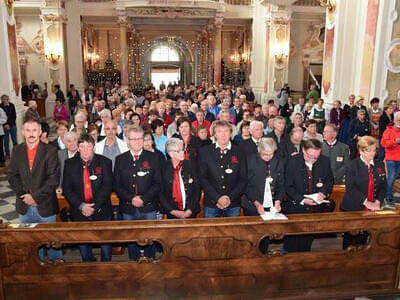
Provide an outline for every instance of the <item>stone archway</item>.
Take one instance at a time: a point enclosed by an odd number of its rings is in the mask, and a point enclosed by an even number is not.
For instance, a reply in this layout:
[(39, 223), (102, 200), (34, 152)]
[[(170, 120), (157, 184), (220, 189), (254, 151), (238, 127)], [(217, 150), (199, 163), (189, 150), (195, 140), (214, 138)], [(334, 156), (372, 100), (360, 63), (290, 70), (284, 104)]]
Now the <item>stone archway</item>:
[[(165, 36), (154, 39), (151, 41), (149, 45), (145, 51), (145, 54), (142, 58), (141, 64), (144, 65), (144, 78), (142, 78), (143, 82), (149, 83), (151, 80), (151, 73), (153, 68), (179, 68), (180, 72), (180, 76), (181, 84), (185, 85), (195, 81), (194, 66), (194, 59), (193, 55), (190, 50), (183, 42), (178, 39)], [(152, 60), (152, 54), (154, 50), (161, 46), (166, 46), (176, 51), (179, 57), (179, 61), (176, 60), (172, 61), (156, 61)]]

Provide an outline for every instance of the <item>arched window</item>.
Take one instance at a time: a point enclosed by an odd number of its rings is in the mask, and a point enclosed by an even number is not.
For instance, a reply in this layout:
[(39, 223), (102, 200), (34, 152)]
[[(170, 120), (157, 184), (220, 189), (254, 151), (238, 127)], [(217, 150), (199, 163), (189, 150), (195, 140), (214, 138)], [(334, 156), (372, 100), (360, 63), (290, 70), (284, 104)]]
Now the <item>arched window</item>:
[(179, 56), (176, 50), (170, 47), (165, 45), (162, 45), (157, 47), (152, 51), (151, 60), (152, 61), (160, 62), (161, 61), (165, 62), (174, 61), (180, 61)]

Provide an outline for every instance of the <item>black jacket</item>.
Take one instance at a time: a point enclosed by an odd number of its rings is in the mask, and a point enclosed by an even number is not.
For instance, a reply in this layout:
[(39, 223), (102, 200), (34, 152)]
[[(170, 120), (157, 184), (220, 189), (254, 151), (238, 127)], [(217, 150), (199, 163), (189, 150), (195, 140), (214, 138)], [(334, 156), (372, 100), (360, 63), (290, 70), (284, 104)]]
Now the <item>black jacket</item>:
[(144, 212), (148, 212), (157, 210), (159, 206), (159, 194), (161, 190), (161, 180), (159, 160), (155, 153), (143, 150), (138, 161), (134, 161), (130, 150), (116, 157), (114, 169), (114, 189), (118, 196), (120, 201), (120, 208), (123, 213), (132, 214), (134, 213), (135, 208), (132, 204), (132, 198), (137, 195), (140, 195), (144, 203), (144, 206), (139, 208), (139, 211)]
[[(343, 210), (350, 211), (360, 211), (364, 210), (364, 202), (367, 197), (368, 189), (368, 166), (359, 158), (350, 161), (346, 168), (346, 192), (341, 207)], [(386, 190), (387, 186), (386, 181), (385, 167), (382, 161), (374, 160), (373, 172), (375, 189), (374, 198), (378, 200), (382, 203), (386, 195)]]
[[(245, 210), (256, 211), (254, 204), (256, 200), (262, 204), (263, 204), (264, 198), (265, 182), (268, 175), (265, 161), (261, 159), (260, 155), (253, 153), (247, 157), (248, 183), (245, 193), (245, 195), (242, 200), (242, 205)], [(284, 187), (284, 161), (275, 154), (269, 163), (269, 175), (272, 179), (270, 186), (274, 204), (276, 199), (282, 202), (285, 194)]]
[(89, 166), (89, 171), (91, 178), (92, 176), (91, 182), (94, 207), (95, 211), (89, 218), (84, 216), (79, 208), (84, 202), (83, 170), (84, 166), (83, 162), (80, 156), (78, 155), (66, 160), (65, 163), (63, 177), (63, 193), (70, 206), (70, 210), (73, 221), (100, 221), (112, 217), (112, 207), (110, 198), (113, 186), (112, 164), (110, 160), (102, 155), (94, 154)]
[[(308, 189), (307, 191), (308, 184), (306, 172), (306, 166), (303, 153), (288, 157), (285, 172), (285, 189), (287, 196), (287, 200), (284, 204), (284, 213), (305, 213), (309, 212), (309, 206), (300, 204), (303, 200), (305, 194), (309, 194)], [(313, 164), (312, 173), (313, 180), (312, 191), (311, 193), (315, 193), (322, 192), (326, 197), (327, 200), (330, 195), (334, 184), (334, 179), (331, 171), (329, 159), (327, 157), (320, 155), (316, 162)], [(318, 207), (316, 207), (317, 211)]]
[(198, 164), (199, 174), (201, 185), (204, 191), (204, 205), (210, 207), (216, 207), (217, 200), (222, 196), (227, 195), (231, 201), (230, 207), (236, 207), (240, 206), (240, 198), (246, 187), (247, 183), (247, 169), (246, 158), (244, 154), (237, 145), (231, 144), (231, 150), (221, 157), (220, 149), (216, 147), (215, 143), (207, 146), (202, 147), (199, 152)]
[(254, 142), (252, 138), (248, 138), (248, 139), (242, 141), (239, 146), (243, 153), (247, 156), (248, 156), (252, 154), (257, 154), (258, 152), (257, 146), (255, 142)]
[[(193, 135), (191, 135), (189, 144), (188, 145), (188, 149), (189, 159), (192, 160), (197, 160), (198, 156), (199, 150), (201, 147), (201, 142), (199, 138)], [(179, 133), (175, 133), (172, 137), (182, 139), (181, 135)]]
[[(182, 178), (185, 188), (186, 200), (186, 204), (183, 210), (190, 209), (192, 212), (192, 216), (194, 216), (200, 211), (200, 207), (199, 203), (200, 199), (200, 184), (199, 179), (197, 173), (197, 168), (195, 162), (191, 160), (184, 160), (182, 163), (181, 174)], [(169, 213), (173, 210), (178, 210), (178, 208), (174, 201), (172, 196), (173, 190), (174, 169), (170, 160), (168, 160), (163, 166), (161, 175), (162, 179), (162, 191), (160, 194), (160, 201), (161, 207), (163, 212)]]
[(7, 122), (2, 126), (6, 125), (15, 126), (16, 124), (16, 112), (15, 107), (13, 103), (9, 102), (9, 104), (10, 105), (6, 106), (2, 103), (0, 106), (5, 112), (7, 116)]

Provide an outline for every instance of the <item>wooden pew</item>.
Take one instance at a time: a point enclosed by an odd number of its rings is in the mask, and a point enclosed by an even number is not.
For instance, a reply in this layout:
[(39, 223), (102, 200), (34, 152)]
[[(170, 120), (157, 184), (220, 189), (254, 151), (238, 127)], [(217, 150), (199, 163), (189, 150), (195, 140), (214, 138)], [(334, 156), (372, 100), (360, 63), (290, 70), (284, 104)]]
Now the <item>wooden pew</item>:
[[(400, 228), (400, 211), (392, 212), (385, 215), (365, 211), (319, 214), (290, 215), (287, 221), (264, 222), (258, 217), (207, 219), (110, 222), (75, 222), (47, 224), (43, 223), (34, 228), (10, 228), (0, 222), (0, 299), (108, 299), (113, 298), (146, 299), (256, 299), (272, 298), (299, 299), (340, 299), (358, 296), (370, 296), (399, 294)], [(163, 255), (156, 264), (150, 261), (132, 262), (108, 262), (48, 264), (40, 265), (37, 255), (38, 246), (45, 244), (56, 246), (93, 242), (100, 243), (121, 243), (137, 241), (143, 244), (156, 241), (162, 245)], [(371, 237), (369, 245), (345, 250), (331, 250), (321, 249), (315, 252), (282, 254), (275, 251), (263, 256), (259, 249), (259, 242), (263, 237), (280, 238), (289, 235), (349, 232), (357, 233), (361, 230), (369, 231)]]

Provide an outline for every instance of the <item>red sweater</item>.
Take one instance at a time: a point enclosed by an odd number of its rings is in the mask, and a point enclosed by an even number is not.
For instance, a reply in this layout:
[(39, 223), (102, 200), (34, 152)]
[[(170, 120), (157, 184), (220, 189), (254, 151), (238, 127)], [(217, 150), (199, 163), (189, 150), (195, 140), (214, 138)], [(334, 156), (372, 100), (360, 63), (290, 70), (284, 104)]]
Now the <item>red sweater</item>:
[(400, 129), (395, 127), (396, 126), (388, 126), (384, 132), (381, 140), (381, 144), (384, 149), (385, 147), (385, 159), (387, 160), (400, 161), (400, 144), (396, 143), (395, 139), (400, 137)]

